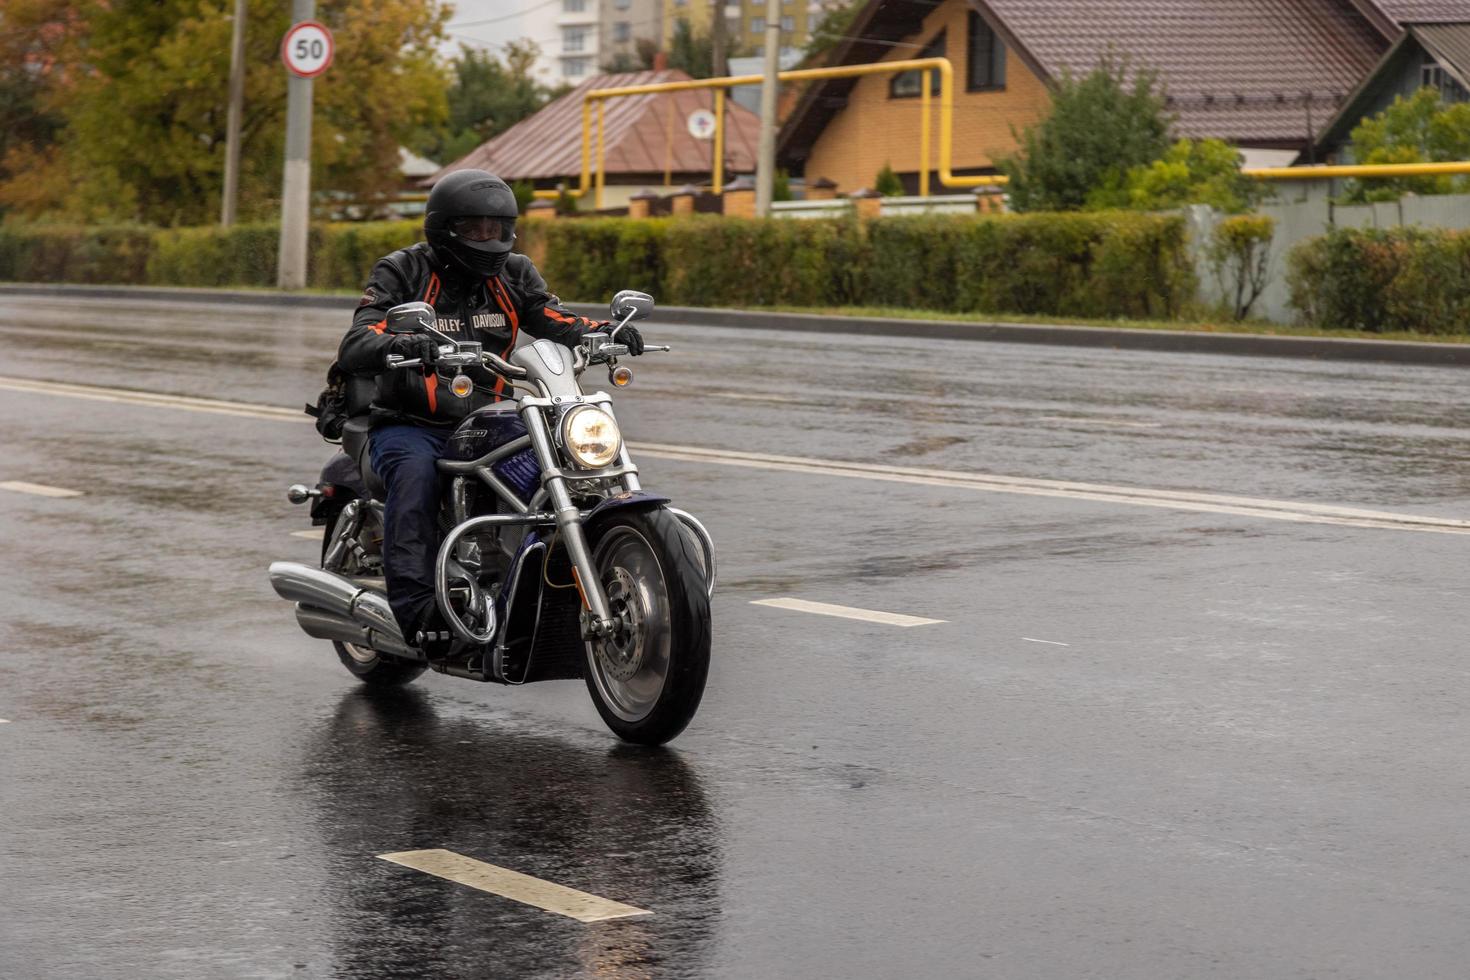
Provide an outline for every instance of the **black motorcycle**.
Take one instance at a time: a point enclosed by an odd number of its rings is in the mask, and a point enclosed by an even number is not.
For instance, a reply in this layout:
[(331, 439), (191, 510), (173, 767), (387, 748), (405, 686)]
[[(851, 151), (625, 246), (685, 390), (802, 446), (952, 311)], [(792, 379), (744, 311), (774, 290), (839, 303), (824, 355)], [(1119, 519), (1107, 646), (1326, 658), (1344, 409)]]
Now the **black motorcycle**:
[[(451, 676), (512, 685), (582, 677), (603, 720), (621, 739), (644, 744), (663, 744), (685, 728), (701, 701), (709, 665), (715, 557), (711, 538), (698, 520), (643, 489), (605, 392), (584, 393), (579, 380), (587, 367), (605, 364), (612, 387), (627, 387), (633, 373), (616, 361), (628, 351), (616, 338), (625, 324), (651, 315), (654, 303), (646, 294), (623, 290), (612, 301), (613, 330), (588, 334), (575, 350), (542, 339), (516, 350), (507, 360), (436, 331), (434, 310), (425, 303), (402, 304), (387, 313), (388, 331), (428, 334), (441, 344), (436, 372), (454, 397), (469, 398), (479, 387), (463, 368), (480, 364), (517, 392), (517, 399), (495, 402), (468, 415), (452, 434), (446, 456), (438, 464), (446, 485), (440, 514), (444, 537), (436, 558), (436, 600), (454, 638), (448, 656), (431, 661), (404, 637), (387, 603), (381, 560), (384, 488), (370, 467), (368, 418), (352, 417), (342, 430), (341, 449), (326, 465), (315, 488), (296, 484), (287, 493), (293, 503), (311, 502), (312, 523), (325, 527), (321, 566), (275, 561), (268, 572), (276, 593), (296, 603), (297, 622), (308, 635), (332, 641), (347, 670), (369, 685), (402, 685), (431, 667)], [(390, 358), (390, 368), (420, 368), (420, 361)]]

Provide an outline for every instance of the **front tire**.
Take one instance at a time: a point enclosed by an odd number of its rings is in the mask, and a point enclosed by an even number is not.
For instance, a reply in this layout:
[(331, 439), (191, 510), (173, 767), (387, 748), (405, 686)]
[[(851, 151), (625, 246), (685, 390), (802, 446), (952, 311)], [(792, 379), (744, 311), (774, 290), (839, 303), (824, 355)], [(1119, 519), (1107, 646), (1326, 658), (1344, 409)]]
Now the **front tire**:
[(615, 513), (597, 528), (592, 539), (593, 562), (620, 628), (614, 636), (587, 642), (585, 681), (597, 710), (610, 729), (625, 741), (656, 746), (673, 739), (689, 724), (701, 700), (709, 668), (711, 629), (709, 602), (699, 557), (675, 516), (660, 510)]

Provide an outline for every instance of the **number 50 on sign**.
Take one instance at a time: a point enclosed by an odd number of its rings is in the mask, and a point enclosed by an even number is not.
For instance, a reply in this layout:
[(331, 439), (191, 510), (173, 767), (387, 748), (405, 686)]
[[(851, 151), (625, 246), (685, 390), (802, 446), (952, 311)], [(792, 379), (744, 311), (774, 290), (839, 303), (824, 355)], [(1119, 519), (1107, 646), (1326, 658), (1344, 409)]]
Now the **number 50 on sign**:
[(292, 26), (283, 39), (281, 53), (282, 59), (289, 71), (301, 78), (312, 78), (324, 73), (331, 63), (334, 49), (332, 35), (324, 25), (315, 21), (302, 21)]

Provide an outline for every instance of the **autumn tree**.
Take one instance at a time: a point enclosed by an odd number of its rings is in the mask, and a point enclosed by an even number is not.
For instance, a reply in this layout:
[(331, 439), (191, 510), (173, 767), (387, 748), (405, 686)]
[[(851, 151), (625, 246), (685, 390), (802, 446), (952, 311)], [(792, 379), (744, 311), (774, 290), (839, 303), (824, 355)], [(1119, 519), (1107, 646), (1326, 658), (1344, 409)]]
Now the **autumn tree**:
[[(66, 124), (42, 181), (39, 173), (10, 169), (0, 187), (0, 202), (33, 217), (137, 220), (164, 225), (207, 223), (218, 211), (224, 161), (232, 3), (228, 0), (76, 0), (73, 6), (87, 30), (69, 38), (59, 55), (74, 74), (70, 85), (48, 97), (45, 106)], [(333, 30), (337, 48), (332, 68), (314, 81), (313, 187), (369, 199), (390, 194), (396, 181), (400, 146), (425, 124), (446, 115), (444, 71), (434, 52), (446, 15), (436, 0), (321, 0), (317, 16)], [(272, 0), (249, 0), (239, 211), (245, 219), (273, 217), (278, 205), (284, 138), (287, 77), (277, 50), (290, 21), (286, 6)]]

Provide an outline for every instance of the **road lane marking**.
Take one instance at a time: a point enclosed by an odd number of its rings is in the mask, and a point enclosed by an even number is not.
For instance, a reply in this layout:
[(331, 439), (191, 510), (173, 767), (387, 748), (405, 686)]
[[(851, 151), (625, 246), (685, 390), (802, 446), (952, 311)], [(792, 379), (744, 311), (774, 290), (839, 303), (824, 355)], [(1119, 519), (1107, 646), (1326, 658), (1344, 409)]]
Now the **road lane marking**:
[(911, 627), (943, 623), (947, 621), (885, 612), (785, 597), (771, 599), (753, 600), (751, 604), (802, 612), (904, 627)]
[(1026, 637), (1020, 637), (1022, 640), (1030, 642), (1066, 647), (1070, 647), (1070, 644), (1062, 642)]
[(430, 849), (378, 855), (380, 859), (407, 867), (586, 923), (654, 914), (648, 911), (486, 863), (443, 849)]
[(290, 532), (290, 536), (314, 540), (320, 540), (324, 537), (325, 527)]
[(5, 481), (0, 483), (0, 489), (40, 496), (62, 498), (82, 496), (83, 492), (68, 489), (20, 481)]
[(0, 719), (0, 724), (7, 724), (11, 723), (9, 720), (5, 719)]
[(33, 394), (47, 394), (105, 402), (184, 410), (205, 413), (297, 423), (314, 421), (300, 410), (187, 396), (171, 395), (66, 383), (59, 383), (0, 376), (0, 389)]
[(1163, 428), (1163, 423), (1142, 422), (1123, 419), (1095, 418), (1057, 416), (1042, 416), (1037, 418), (1038, 421), (1086, 425), (1092, 426), (1147, 429)]
[(919, 485), (960, 488), (988, 492), (1090, 500), (1131, 505), (1329, 525), (1470, 535), (1470, 521), (1421, 515), (1187, 491), (1164, 490), (894, 466), (647, 443), (629, 443), (630, 450), (647, 457), (778, 471), (856, 478)]
[[(1451, 534), (1470, 534), (1470, 521), (1406, 513), (1188, 491), (1166, 490), (919, 468), (652, 443), (630, 443), (630, 450), (650, 457), (678, 461), (971, 490), (982, 492), (1053, 497), (1302, 523), (1389, 530), (1407, 530)], [(0, 376), (0, 389), (296, 423), (312, 421), (296, 409), (40, 381)]]

